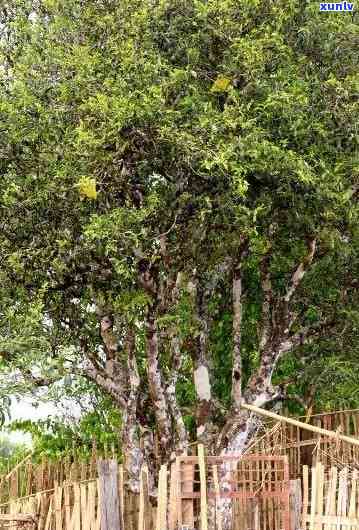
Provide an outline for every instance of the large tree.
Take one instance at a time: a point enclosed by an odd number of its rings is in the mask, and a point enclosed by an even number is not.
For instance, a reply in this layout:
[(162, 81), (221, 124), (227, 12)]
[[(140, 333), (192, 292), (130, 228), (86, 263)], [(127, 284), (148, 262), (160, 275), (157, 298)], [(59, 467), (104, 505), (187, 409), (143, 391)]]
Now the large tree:
[(111, 397), (123, 416), (122, 444), (133, 488), (137, 487), (139, 467), (145, 458), (152, 464), (156, 436), (160, 460), (185, 449), (194, 438), (205, 443), (210, 451), (242, 451), (256, 426), (251, 418), (240, 409), (242, 400), (264, 407), (286, 398), (288, 393), (303, 403), (316, 392), (308, 377), (327, 365), (356, 363), (358, 227), (356, 148), (358, 109), (355, 97), (358, 86), (355, 15), (320, 13), (316, 4), (284, 0), (161, 0), (76, 0), (5, 0), (1, 8), (0, 124), (1, 328), (2, 369), (15, 390), (48, 386), (66, 378), (85, 378)]

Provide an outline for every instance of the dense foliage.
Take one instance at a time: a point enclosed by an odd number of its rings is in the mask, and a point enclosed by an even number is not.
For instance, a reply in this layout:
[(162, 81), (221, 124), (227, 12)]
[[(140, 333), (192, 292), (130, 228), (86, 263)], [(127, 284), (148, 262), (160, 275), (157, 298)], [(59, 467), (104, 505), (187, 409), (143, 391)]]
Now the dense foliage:
[[(357, 163), (358, 81), (356, 14), (319, 13), (317, 3), (291, 0), (91, 0), (5, 0), (0, 8), (0, 154), (0, 220), (1, 224), (0, 307), (2, 394), (20, 394), (46, 388), (61, 394), (64, 388), (78, 389), (78, 395), (94, 384), (113, 399), (114, 405), (144, 433), (156, 432), (166, 450), (169, 425), (176, 431), (181, 417), (190, 439), (219, 432), (237, 410), (238, 392), (248, 401), (286, 400), (292, 411), (359, 405), (356, 384), (358, 372), (358, 167)], [(207, 393), (192, 374), (203, 374), (203, 366), (210, 374), (210, 397)]]

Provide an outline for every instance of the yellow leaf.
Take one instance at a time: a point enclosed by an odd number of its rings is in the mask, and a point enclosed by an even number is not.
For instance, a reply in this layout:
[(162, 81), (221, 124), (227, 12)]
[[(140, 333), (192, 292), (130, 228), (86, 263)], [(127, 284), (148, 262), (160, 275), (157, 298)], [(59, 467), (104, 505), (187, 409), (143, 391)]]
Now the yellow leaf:
[(211, 89), (212, 92), (226, 92), (231, 84), (231, 79), (221, 76), (219, 76), (213, 84), (212, 88)]
[(82, 198), (88, 198), (94, 200), (97, 198), (96, 181), (94, 178), (86, 177), (82, 177), (77, 184), (78, 189), (80, 194)]

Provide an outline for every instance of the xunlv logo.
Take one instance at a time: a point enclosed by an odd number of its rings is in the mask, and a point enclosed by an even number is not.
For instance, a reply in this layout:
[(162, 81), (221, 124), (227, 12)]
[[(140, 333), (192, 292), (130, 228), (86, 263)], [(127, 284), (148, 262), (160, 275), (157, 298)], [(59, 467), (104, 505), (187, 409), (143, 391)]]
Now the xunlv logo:
[(344, 1), (345, 2), (337, 3), (320, 3), (320, 11), (337, 11), (352, 12), (355, 4)]

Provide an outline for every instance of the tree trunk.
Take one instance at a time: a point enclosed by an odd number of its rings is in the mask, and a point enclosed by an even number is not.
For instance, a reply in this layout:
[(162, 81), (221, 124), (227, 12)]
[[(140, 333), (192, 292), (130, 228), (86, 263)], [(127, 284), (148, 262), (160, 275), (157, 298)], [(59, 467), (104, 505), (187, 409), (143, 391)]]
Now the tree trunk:
[(137, 410), (138, 390), (140, 385), (140, 381), (135, 354), (135, 340), (132, 328), (127, 336), (125, 346), (127, 357), (127, 368), (129, 388), (128, 400), (126, 406), (123, 410), (122, 450), (124, 457), (124, 466), (127, 474), (129, 489), (134, 492), (139, 492), (139, 480), (141, 467), (144, 461), (143, 452), (140, 447), (140, 441), (137, 422)]

